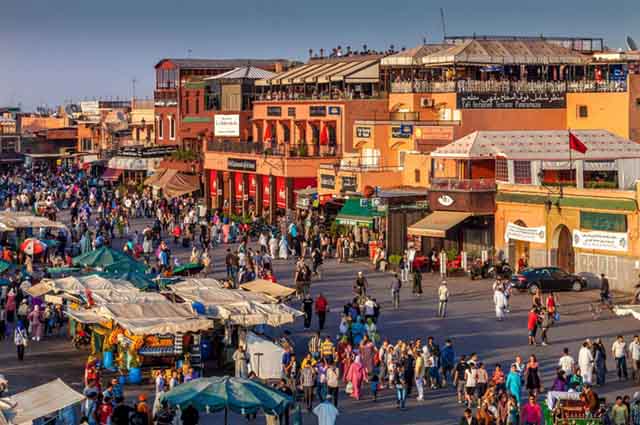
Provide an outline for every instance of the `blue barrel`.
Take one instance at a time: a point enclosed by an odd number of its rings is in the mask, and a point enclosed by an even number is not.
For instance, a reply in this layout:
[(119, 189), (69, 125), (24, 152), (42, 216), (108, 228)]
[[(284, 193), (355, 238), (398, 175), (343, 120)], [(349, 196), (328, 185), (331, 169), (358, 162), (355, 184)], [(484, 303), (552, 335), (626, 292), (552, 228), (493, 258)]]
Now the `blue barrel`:
[(212, 354), (212, 350), (211, 343), (209, 340), (203, 339), (202, 338), (200, 346), (201, 356), (202, 360), (210, 360)]
[(102, 357), (102, 366), (107, 369), (113, 369), (114, 365), (114, 359), (113, 352), (111, 351), (104, 351)]
[(122, 386), (124, 386), (126, 383), (126, 376), (124, 375), (119, 375), (118, 380), (119, 384)]
[(130, 368), (129, 370), (128, 379), (128, 383), (131, 384), (141, 384), (142, 380), (142, 373), (140, 368)]
[(181, 369), (183, 365), (183, 360), (179, 359), (178, 361), (177, 359), (176, 365), (176, 369)]

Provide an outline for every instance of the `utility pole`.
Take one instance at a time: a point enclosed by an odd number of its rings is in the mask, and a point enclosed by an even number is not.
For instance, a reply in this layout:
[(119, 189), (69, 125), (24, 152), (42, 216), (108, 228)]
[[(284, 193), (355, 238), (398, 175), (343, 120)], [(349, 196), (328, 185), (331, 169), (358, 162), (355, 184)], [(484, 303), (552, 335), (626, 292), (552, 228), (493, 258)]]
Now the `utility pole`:
[(132, 98), (135, 102), (136, 94), (136, 86), (137, 80), (135, 76), (132, 79)]

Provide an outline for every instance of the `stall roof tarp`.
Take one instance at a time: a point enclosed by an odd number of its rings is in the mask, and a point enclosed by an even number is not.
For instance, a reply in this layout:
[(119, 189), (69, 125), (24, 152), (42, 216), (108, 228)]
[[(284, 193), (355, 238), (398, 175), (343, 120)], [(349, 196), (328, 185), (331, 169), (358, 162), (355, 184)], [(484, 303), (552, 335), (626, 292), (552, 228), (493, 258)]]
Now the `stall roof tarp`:
[(213, 324), (211, 320), (199, 317), (189, 304), (177, 304), (166, 301), (161, 302), (142, 304), (110, 304), (100, 307), (99, 313), (114, 321), (124, 328), (135, 334), (141, 335), (148, 334), (158, 334), (184, 332), (196, 332), (211, 329)]
[(251, 292), (261, 293), (276, 299), (281, 299), (289, 297), (295, 293), (295, 289), (282, 285), (273, 282), (268, 280), (260, 279), (255, 280), (241, 285), (241, 288)]
[(144, 185), (151, 186), (152, 186), (163, 176), (166, 171), (166, 169), (157, 169), (153, 175), (144, 180)]
[(108, 168), (107, 168), (103, 174), (102, 176), (102, 180), (109, 181), (117, 181), (120, 177), (122, 175), (123, 171), (122, 169)]
[(172, 179), (167, 182), (163, 188), (163, 195), (166, 197), (172, 198), (194, 192), (198, 190), (200, 185), (200, 178), (196, 175), (181, 173), (177, 173)]
[(446, 236), (446, 231), (448, 230), (472, 215), (471, 213), (463, 212), (436, 211), (409, 227), (407, 231), (409, 235), (430, 237), (443, 238)]
[(168, 169), (163, 173), (161, 177), (151, 184), (153, 187), (161, 189), (178, 173), (178, 170), (172, 169)]
[(66, 229), (66, 226), (62, 223), (50, 220), (44, 217), (36, 216), (28, 213), (18, 212), (2, 211), (0, 214), (0, 225), (2, 231), (13, 230), (20, 228), (55, 228)]
[(211, 279), (190, 279), (171, 286), (171, 290), (184, 299), (201, 304), (205, 307), (207, 315), (216, 319), (227, 320), (242, 326), (252, 326), (264, 324), (278, 326), (295, 321), (295, 318), (301, 316), (301, 312), (286, 305), (274, 303), (274, 299), (263, 294), (234, 289), (226, 289), (221, 287), (218, 281)]
[(37, 419), (54, 413), (65, 408), (82, 402), (85, 397), (81, 394), (74, 390), (59, 378), (44, 385), (38, 386), (12, 396), (11, 399), (17, 404), (12, 413), (11, 422), (16, 425), (25, 425), (30, 424)]
[(619, 316), (632, 315), (635, 319), (640, 320), (640, 305), (622, 305), (614, 307), (615, 314)]

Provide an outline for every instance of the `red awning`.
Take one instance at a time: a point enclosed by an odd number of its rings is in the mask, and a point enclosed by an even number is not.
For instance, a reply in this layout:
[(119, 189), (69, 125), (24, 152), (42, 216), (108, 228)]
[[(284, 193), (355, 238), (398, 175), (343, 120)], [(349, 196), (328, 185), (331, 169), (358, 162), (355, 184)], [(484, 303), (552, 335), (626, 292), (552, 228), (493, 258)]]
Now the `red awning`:
[(249, 177), (249, 187), (248, 192), (249, 196), (255, 197), (257, 190), (257, 179), (258, 177), (254, 174), (250, 174)]
[(263, 180), (263, 206), (268, 207), (270, 204), (270, 181), (269, 176), (265, 175), (264, 175), (262, 176), (261, 176)]
[(313, 188), (317, 188), (317, 177), (310, 177), (308, 178), (293, 178), (294, 201), (293, 199), (294, 205), (298, 205), (297, 204), (298, 195), (296, 191), (300, 189)]
[(235, 198), (238, 199), (242, 199), (244, 194), (243, 176), (245, 176), (241, 173), (235, 173), (234, 179), (235, 189)]
[(102, 179), (106, 181), (117, 181), (120, 177), (124, 171), (121, 169), (107, 168), (103, 174)]
[(218, 191), (217, 182), (217, 171), (215, 170), (211, 170), (210, 173), (210, 192), (212, 196), (217, 196), (217, 189)]
[(277, 190), (276, 196), (277, 208), (286, 208), (286, 186), (284, 177), (276, 177), (276, 192)]

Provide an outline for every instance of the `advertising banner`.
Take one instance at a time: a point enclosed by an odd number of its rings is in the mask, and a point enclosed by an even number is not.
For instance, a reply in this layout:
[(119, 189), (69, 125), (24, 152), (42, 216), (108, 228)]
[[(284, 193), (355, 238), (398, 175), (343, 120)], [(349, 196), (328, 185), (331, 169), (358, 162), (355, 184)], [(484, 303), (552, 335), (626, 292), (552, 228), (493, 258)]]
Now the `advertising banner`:
[(517, 240), (536, 243), (545, 243), (546, 239), (546, 230), (544, 226), (536, 227), (526, 227), (517, 225), (513, 223), (508, 223), (505, 232), (505, 242), (509, 242), (509, 240)]
[(628, 233), (593, 231), (584, 232), (579, 230), (573, 230), (573, 246), (576, 248), (598, 250), (624, 252), (628, 251)]
[(239, 127), (240, 129), (240, 118), (238, 114), (232, 114), (226, 115), (216, 114), (214, 118), (214, 135), (217, 137), (240, 137)]

